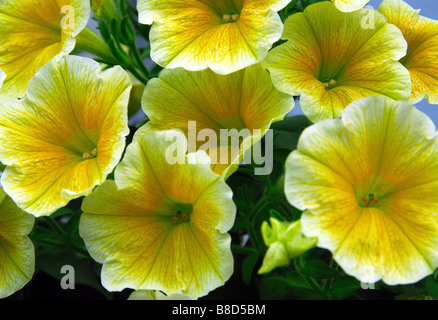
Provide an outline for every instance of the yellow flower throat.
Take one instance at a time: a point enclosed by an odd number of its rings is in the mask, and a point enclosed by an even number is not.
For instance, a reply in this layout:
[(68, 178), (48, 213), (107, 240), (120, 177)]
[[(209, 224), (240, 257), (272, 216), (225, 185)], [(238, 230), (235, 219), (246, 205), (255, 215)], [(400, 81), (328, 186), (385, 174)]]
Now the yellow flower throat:
[(371, 193), (367, 196), (369, 197), (362, 197), (361, 202), (361, 206), (367, 208), (368, 208), (379, 202), (379, 201), (375, 196), (375, 195)]
[(332, 87), (336, 85), (336, 80), (332, 79), (330, 81), (326, 82), (323, 83), (324, 87), (327, 88), (327, 89)]
[(228, 14), (224, 14), (222, 18), (223, 21), (228, 23), (237, 22), (239, 20), (240, 16), (239, 14), (235, 13), (230, 13)]
[(176, 214), (172, 218), (172, 222), (175, 223), (189, 222), (190, 220), (190, 215), (188, 211), (184, 212), (180, 210), (178, 210)]
[(96, 158), (98, 154), (97, 149), (96, 147), (95, 149), (93, 149), (91, 153), (83, 153), (82, 158), (83, 160), (87, 160)]

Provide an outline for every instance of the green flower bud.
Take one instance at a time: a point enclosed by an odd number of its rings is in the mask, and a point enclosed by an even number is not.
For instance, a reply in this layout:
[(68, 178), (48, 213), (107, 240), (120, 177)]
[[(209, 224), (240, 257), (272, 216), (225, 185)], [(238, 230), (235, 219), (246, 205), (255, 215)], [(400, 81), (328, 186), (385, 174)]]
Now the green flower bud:
[(109, 23), (110, 22), (114, 19), (117, 19), (117, 13), (113, 0), (92, 0), (91, 2), (91, 6), (95, 16), (104, 20)]
[(296, 258), (317, 245), (318, 239), (315, 237), (309, 238), (302, 236), (301, 221), (292, 222), (283, 222), (271, 217), (270, 220), (270, 224), (266, 221), (262, 223), (261, 231), (264, 241), (268, 249), (266, 253), (261, 267), (258, 272), (260, 274), (268, 273), (276, 268), (289, 265), (291, 259)]

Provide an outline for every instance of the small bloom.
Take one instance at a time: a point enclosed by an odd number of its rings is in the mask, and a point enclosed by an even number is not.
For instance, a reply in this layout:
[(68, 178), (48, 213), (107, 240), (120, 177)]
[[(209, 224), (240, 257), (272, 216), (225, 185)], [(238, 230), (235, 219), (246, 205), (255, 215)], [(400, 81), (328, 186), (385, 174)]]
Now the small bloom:
[(258, 272), (260, 274), (268, 273), (276, 268), (289, 265), (291, 259), (298, 257), (315, 246), (318, 240), (316, 237), (310, 238), (303, 237), (301, 227), (301, 221), (292, 222), (282, 222), (274, 218), (270, 218), (270, 225), (266, 220), (262, 224), (261, 231), (264, 242), (268, 249), (266, 253), (261, 267)]
[(127, 124), (127, 107), (131, 85), (127, 74), (119, 66), (101, 73), (99, 64), (90, 59), (73, 56), (65, 56), (58, 62), (52, 61), (41, 68), (30, 82), (24, 99), (4, 103), (0, 109), (0, 161), (8, 166), (2, 175), (1, 182), (7, 194), (11, 196), (20, 208), (37, 216), (48, 215), (67, 204), (70, 200), (89, 194), (95, 186), (103, 182), (119, 161), (125, 146), (125, 137), (129, 132)]
[[(331, 2), (325, 1), (308, 6), (303, 13), (295, 13), (287, 19), (282, 38), (288, 41), (270, 51), (264, 63), (271, 73), (274, 85), (281, 91), (293, 95), (300, 96), (300, 104), (304, 112), (312, 122), (333, 118), (338, 118), (347, 105), (360, 98), (373, 95), (381, 95), (400, 100), (408, 100), (411, 93), (411, 83), (408, 70), (397, 61), (406, 54), (407, 45), (400, 30), (392, 24), (387, 23), (385, 17), (377, 11), (364, 10), (351, 13), (343, 13), (337, 10)], [(364, 28), (363, 20), (370, 14), (374, 14), (374, 29)]]
[[(101, 277), (103, 286), (110, 291), (118, 291), (128, 288), (139, 290), (159, 290), (168, 295), (179, 294), (191, 296), (195, 299), (224, 284), (230, 277), (233, 271), (233, 259), (230, 247), (231, 237), (227, 232), (234, 223), (236, 209), (232, 197), (232, 191), (220, 177), (211, 171), (207, 155), (202, 151), (189, 154), (186, 159), (187, 142), (183, 134), (175, 131), (151, 131), (143, 135), (129, 145), (122, 161), (115, 170), (115, 181), (107, 180), (83, 201), (79, 232), (93, 258), (103, 265)], [(167, 151), (174, 142), (168, 140), (169, 136), (178, 137), (176, 144), (185, 152), (179, 152), (178, 156), (184, 163), (169, 164), (166, 157)], [(206, 159), (206, 164), (192, 164), (191, 157), (198, 157)]]
[(0, 90), (0, 101), (19, 98), (23, 97), (26, 91), (27, 84), (41, 66), (53, 59), (57, 60), (61, 57), (70, 53), (75, 48), (75, 38), (86, 25), (90, 14), (90, 4), (88, 0), (66, 0), (62, 1), (50, 0), (2, 0), (0, 4), (0, 67), (6, 75), (4, 85)]
[(370, 0), (333, 0), (331, 1), (335, 3), (336, 8), (343, 12), (352, 12), (360, 9), (364, 7)]
[(216, 73), (227, 74), (259, 62), (266, 56), (273, 43), (279, 40), (283, 29), (283, 24), (277, 12), (287, 5), (291, 0), (268, 0), (214, 1), (198, 1), (176, 0), (165, 1), (157, 0), (138, 0), (139, 23), (152, 24), (150, 35), (152, 60), (163, 67), (172, 68), (182, 67), (192, 71), (210, 68)]
[(0, 186), (0, 299), (7, 297), (24, 287), (30, 280), (34, 272), (35, 264), (34, 246), (28, 235), (31, 231), (33, 227), (35, 219), (32, 215), (26, 213), (17, 207), (10, 197), (8, 197)]
[(416, 103), (426, 97), (430, 104), (438, 104), (438, 22), (434, 20), (423, 17), (419, 15), (419, 10), (415, 10), (402, 0), (384, 0), (380, 6), (379, 11), (384, 14), (389, 23), (395, 24), (402, 32), (408, 44), (407, 55), (399, 61), (409, 70), (412, 80), (412, 88), (411, 103)]
[[(190, 143), (201, 149), (203, 144), (197, 135), (205, 129), (213, 131), (219, 141), (207, 141), (208, 149), (212, 164), (213, 171), (220, 175), (229, 176), (241, 161), (244, 151), (261, 138), (258, 129), (263, 135), (273, 122), (281, 120), (294, 108), (294, 101), (293, 97), (280, 92), (273, 86), (268, 72), (258, 64), (228, 75), (219, 75), (209, 70), (190, 72), (181, 68), (170, 70), (164, 70), (160, 73), (159, 78), (150, 80), (147, 85), (143, 96), (142, 103), (143, 110), (150, 119), (150, 123), (139, 130), (136, 137), (151, 128), (158, 130), (179, 129), (186, 133)], [(240, 141), (236, 141), (237, 150), (233, 150), (233, 140), (223, 139), (223, 129), (233, 130), (242, 134), (246, 129), (248, 134)], [(196, 122), (195, 137), (191, 137), (192, 128), (188, 126), (190, 122)], [(229, 155), (226, 159), (220, 158)]]
[(436, 200), (438, 189), (438, 138), (434, 124), (427, 116), (406, 102), (397, 102), (381, 96), (366, 97), (353, 103), (343, 112), (342, 120), (328, 120), (315, 124), (304, 131), (298, 143), (298, 149), (289, 156), (286, 165), (285, 192), (290, 203), (297, 208), (304, 211), (301, 221), (304, 235), (319, 238), (318, 246), (330, 250), (334, 258), (346, 273), (366, 283), (372, 283), (381, 279), (390, 285), (413, 283), (432, 273), (438, 265), (438, 204)]

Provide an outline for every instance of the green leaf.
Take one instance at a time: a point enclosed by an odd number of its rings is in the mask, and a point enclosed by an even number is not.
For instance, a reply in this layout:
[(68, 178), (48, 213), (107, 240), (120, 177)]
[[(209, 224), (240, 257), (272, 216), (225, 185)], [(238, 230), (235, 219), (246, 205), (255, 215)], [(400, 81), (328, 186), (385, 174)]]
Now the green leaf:
[(125, 0), (118, 0), (120, 15), (123, 17), (127, 16), (126, 5)]
[(74, 213), (67, 223), (65, 229), (65, 231), (70, 237), (78, 233), (79, 224), (82, 211), (77, 211), (79, 212)]
[(245, 284), (249, 284), (251, 280), (254, 268), (257, 263), (259, 259), (259, 255), (257, 254), (252, 254), (245, 258), (245, 259), (242, 264), (242, 267), (243, 281)]
[(349, 297), (358, 290), (362, 288), (359, 281), (353, 277), (349, 276), (343, 276), (338, 279), (334, 282), (330, 291), (330, 294), (334, 297), (340, 299), (348, 298)]
[(32, 241), (38, 243), (40, 242), (44, 244), (49, 244), (55, 246), (60, 246), (64, 244), (59, 238), (51, 229), (48, 229), (37, 224), (36, 224), (33, 229), (30, 235), (29, 236)]
[(276, 210), (270, 210), (269, 215), (270, 213), (270, 217), (271, 217), (282, 222), (287, 220)]
[(116, 40), (112, 37), (108, 42), (108, 47), (110, 48), (111, 52), (115, 58), (123, 64), (125, 65), (129, 64), (129, 57), (126, 55), (127, 54), (120, 49), (119, 49), (116, 43)]
[(294, 272), (290, 272), (287, 277), (284, 278), (280, 277), (274, 277), (270, 279), (282, 282), (286, 284), (293, 289), (298, 291), (312, 289), (302, 278), (298, 273)]
[(126, 45), (130, 45), (135, 43), (135, 32), (130, 22), (129, 17), (127, 17), (122, 20), (121, 25), (120, 24), (121, 37), (120, 41)]
[(273, 169), (271, 175), (271, 184), (274, 186), (278, 184), (280, 182), (282, 185), (283, 193), (283, 197), (284, 195), (284, 182), (280, 181), (283, 179), (284, 179), (284, 172), (285, 170), (284, 165), (285, 164), (280, 161), (274, 161)]
[(100, 32), (103, 39), (107, 42), (111, 39), (111, 35), (109, 26), (108, 25), (103, 19), (99, 19), (99, 21), (98, 28)]
[(283, 149), (291, 151), (296, 149), (298, 141), (300, 134), (296, 132), (278, 131), (274, 131), (274, 140), (273, 144), (275, 149)]
[(425, 300), (429, 297), (427, 295), (423, 294), (415, 296), (413, 296), (399, 295), (395, 297), (395, 300)]
[(248, 222), (244, 219), (243, 218), (238, 216), (239, 217), (236, 217), (234, 224), (231, 230), (233, 232), (238, 232), (245, 229), (248, 225)]
[(260, 299), (265, 300), (283, 300), (288, 293), (290, 292), (289, 287), (286, 283), (280, 281), (276, 281), (275, 278), (280, 276), (276, 270), (271, 273), (263, 276), (260, 286), (259, 293), (260, 291)]
[(290, 271), (284, 277), (278, 276), (271, 277), (269, 280), (276, 283), (278, 287), (280, 282), (281, 284), (285, 284), (290, 291), (298, 298), (305, 299), (319, 299), (321, 298), (318, 293), (316, 293), (312, 287), (306, 282), (298, 272), (294, 271)]
[(319, 260), (311, 260), (306, 262), (302, 269), (302, 273), (306, 275), (314, 278), (320, 280), (325, 279), (329, 279), (337, 277), (340, 275), (339, 272), (329, 266), (324, 262)]
[(299, 115), (301, 116), (286, 117), (281, 121), (272, 124), (271, 128), (274, 132), (274, 150), (284, 150), (288, 152), (296, 149), (299, 138), (304, 129), (312, 124), (307, 117)]
[(71, 208), (67, 207), (63, 207), (59, 209), (52, 214), (50, 216), (54, 219), (61, 217), (68, 216), (73, 214), (73, 210)]
[(298, 115), (299, 116), (286, 117), (281, 121), (273, 123), (270, 127), (275, 131), (279, 131), (294, 132), (301, 133), (305, 128), (309, 127), (312, 123), (311, 123), (306, 116)]
[(432, 276), (430, 277), (429, 277), (425, 284), (427, 292), (431, 297), (434, 300), (438, 300), (438, 281)]
[(48, 274), (56, 279), (62, 279), (65, 275), (60, 272), (62, 267), (65, 265), (71, 265), (74, 269), (74, 278), (75, 284), (87, 285), (97, 290), (106, 296), (108, 293), (101, 285), (99, 276), (96, 272), (94, 263), (90, 263), (90, 259), (79, 258), (74, 252), (65, 250), (57, 253), (50, 253), (52, 252), (45, 253), (39, 256), (36, 262), (39, 269)]

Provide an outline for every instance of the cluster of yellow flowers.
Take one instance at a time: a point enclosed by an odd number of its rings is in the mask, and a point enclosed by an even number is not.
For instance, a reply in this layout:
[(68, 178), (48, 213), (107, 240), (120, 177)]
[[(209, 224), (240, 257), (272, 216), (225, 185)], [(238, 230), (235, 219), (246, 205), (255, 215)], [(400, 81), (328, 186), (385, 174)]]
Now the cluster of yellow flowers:
[[(136, 131), (133, 141), (126, 147), (125, 139), (128, 134), (128, 105), (132, 84), (126, 71), (118, 66), (103, 71), (98, 63), (91, 59), (70, 55), (87, 24), (91, 10), (89, 0), (0, 0), (0, 161), (7, 166), (1, 178), (0, 202), (0, 299), (20, 290), (31, 278), (34, 271), (34, 248), (28, 237), (36, 217), (46, 216), (67, 205), (70, 200), (85, 196), (79, 230), (91, 256), (102, 265), (102, 285), (109, 290), (158, 290), (168, 295), (201, 297), (225, 283), (233, 273), (230, 230), (234, 223), (236, 208), (226, 179), (236, 170), (245, 149), (259, 137), (251, 137), (231, 159), (230, 164), (215, 164), (219, 152), (197, 150), (177, 154), (177, 164), (169, 164), (165, 156), (175, 136), (179, 148), (188, 151), (187, 139), (188, 123), (196, 120), (198, 132), (204, 129), (268, 129), (272, 122), (281, 120), (294, 108), (294, 96), (299, 96), (302, 110), (314, 124), (303, 132), (297, 149), (289, 157), (286, 164), (285, 193), (290, 203), (304, 212), (299, 224), (275, 228), (301, 237), (299, 226), (306, 237), (316, 237), (318, 247), (327, 248), (345, 272), (367, 282), (382, 280), (389, 284), (413, 283), (433, 272), (438, 264), (438, 140), (432, 120), (411, 105), (426, 97), (430, 103), (438, 103), (438, 23), (422, 16), (402, 0), (384, 0), (379, 10), (362, 9), (367, 0), (337, 0), (321, 2), (308, 6), (304, 12), (291, 15), (284, 24), (277, 13), (292, 0), (138, 0), (139, 23), (150, 25), (151, 59), (166, 69), (146, 84), (141, 106), (151, 121)], [(69, 21), (65, 20), (65, 5), (75, 13)], [(281, 39), (285, 42), (272, 49), (273, 44)], [(276, 238), (270, 242), (283, 247)], [(114, 180), (106, 179), (114, 170)]]

